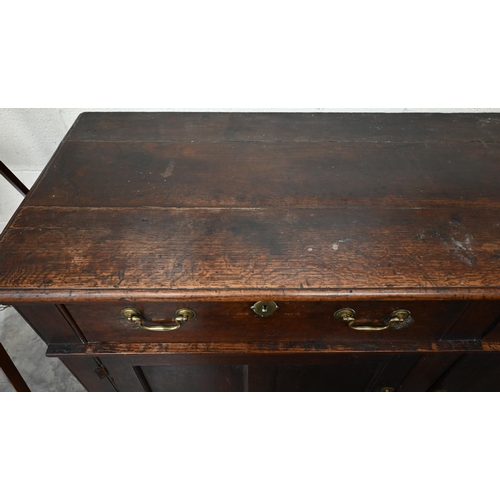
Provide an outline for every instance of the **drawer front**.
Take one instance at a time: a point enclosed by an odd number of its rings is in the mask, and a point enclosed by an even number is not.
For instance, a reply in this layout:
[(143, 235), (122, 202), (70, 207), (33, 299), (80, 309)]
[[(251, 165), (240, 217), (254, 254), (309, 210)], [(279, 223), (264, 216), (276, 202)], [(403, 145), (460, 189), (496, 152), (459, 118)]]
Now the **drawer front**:
[[(463, 301), (326, 301), (310, 302), (277, 300), (278, 310), (266, 317), (259, 316), (251, 308), (254, 302), (133, 302), (83, 304), (70, 304), (66, 307), (85, 337), (90, 342), (205, 342), (258, 341), (372, 341), (376, 340), (394, 342), (411, 340), (433, 342), (441, 339), (454, 340), (453, 331), (460, 331), (460, 338), (479, 338), (486, 326), (481, 324), (481, 318), (467, 322), (467, 333), (457, 329), (457, 325), (467, 319), (467, 311), (471, 310), (471, 302)], [(126, 308), (134, 308), (139, 312), (144, 326), (178, 326), (174, 321), (177, 309), (189, 308), (196, 313), (196, 318), (178, 322), (180, 327), (170, 331), (153, 331), (141, 328), (138, 324), (128, 321), (121, 313)], [(408, 310), (412, 317), (401, 324), (393, 321), (389, 327), (383, 330), (366, 330), (357, 328), (369, 327), (382, 328), (388, 325), (392, 313), (398, 310)], [(335, 312), (344, 308), (352, 308), (354, 321), (345, 321), (335, 317)]]

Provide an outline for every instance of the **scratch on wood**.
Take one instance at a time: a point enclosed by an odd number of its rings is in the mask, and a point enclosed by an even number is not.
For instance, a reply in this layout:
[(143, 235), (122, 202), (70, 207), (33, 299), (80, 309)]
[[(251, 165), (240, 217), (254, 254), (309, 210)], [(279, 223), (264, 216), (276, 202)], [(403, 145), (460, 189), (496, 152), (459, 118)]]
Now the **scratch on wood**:
[(172, 175), (173, 171), (175, 167), (175, 162), (174, 160), (170, 160), (168, 165), (163, 173), (161, 174), (164, 179), (165, 177), (165, 179)]
[(471, 267), (475, 266), (476, 260), (476, 255), (472, 248), (471, 243), (472, 245), (473, 236), (467, 234), (462, 242), (455, 239), (451, 237), (451, 247), (459, 259), (466, 264)]

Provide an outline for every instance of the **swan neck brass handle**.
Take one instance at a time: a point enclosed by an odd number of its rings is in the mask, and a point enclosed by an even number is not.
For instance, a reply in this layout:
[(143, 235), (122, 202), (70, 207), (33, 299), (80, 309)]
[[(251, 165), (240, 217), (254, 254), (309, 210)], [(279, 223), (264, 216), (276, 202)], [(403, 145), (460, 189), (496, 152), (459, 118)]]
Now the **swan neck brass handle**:
[(357, 320), (355, 318), (355, 310), (348, 308), (343, 308), (334, 313), (335, 318), (342, 320), (346, 323), (349, 328), (359, 331), (382, 331), (394, 326), (399, 323), (405, 322), (411, 319), (411, 312), (402, 309), (393, 311), (388, 321), (383, 325), (379, 326), (375, 326), (363, 324), (359, 325), (355, 324)]
[(183, 323), (196, 317), (195, 312), (190, 309), (180, 309), (176, 311), (175, 316), (173, 320), (174, 324), (160, 325), (145, 325), (141, 312), (134, 308), (126, 308), (121, 311), (121, 315), (129, 322), (138, 326), (143, 329), (150, 331), (170, 331), (175, 330), (181, 327)]

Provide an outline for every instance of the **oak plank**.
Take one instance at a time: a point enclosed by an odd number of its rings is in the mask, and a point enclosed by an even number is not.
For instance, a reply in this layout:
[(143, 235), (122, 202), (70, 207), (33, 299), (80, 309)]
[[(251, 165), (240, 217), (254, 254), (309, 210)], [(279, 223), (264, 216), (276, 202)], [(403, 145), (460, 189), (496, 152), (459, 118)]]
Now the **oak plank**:
[(187, 210), (41, 210), (27, 206), (3, 235), (0, 259), (1, 290), (14, 300), (16, 290), (44, 295), (63, 289), (68, 301), (91, 289), (98, 291), (108, 290), (115, 299), (135, 289), (175, 297), (178, 291), (199, 291), (199, 295), (207, 298), (220, 295), (256, 298), (255, 292), (284, 295), (290, 290), (322, 291), (330, 297), (378, 288), (378, 296), (404, 294), (406, 290), (443, 290), (442, 298), (450, 298), (468, 288), (474, 288), (483, 293), (498, 292), (500, 272), (500, 210), (462, 210), (459, 215), (453, 210), (441, 210), (437, 218), (434, 210), (333, 209), (311, 210), (197, 210), (195, 214)]
[(354, 208), (360, 207), (385, 208), (465, 208), (469, 207), (500, 208), (498, 189), (500, 182), (500, 143), (403, 143), (275, 143), (271, 144), (250, 142), (225, 144), (217, 143), (169, 143), (69, 142), (63, 144), (43, 174), (43, 188), (36, 187), (25, 202), (25, 206), (62, 207), (75, 207), (242, 208)]
[(315, 142), (320, 141), (432, 141), (498, 141), (500, 136), (500, 114), (496, 113), (321, 113), (217, 112), (94, 112), (82, 113), (66, 140), (91, 141), (151, 141), (186, 142), (190, 141), (207, 142), (256, 141), (266, 142), (287, 141)]

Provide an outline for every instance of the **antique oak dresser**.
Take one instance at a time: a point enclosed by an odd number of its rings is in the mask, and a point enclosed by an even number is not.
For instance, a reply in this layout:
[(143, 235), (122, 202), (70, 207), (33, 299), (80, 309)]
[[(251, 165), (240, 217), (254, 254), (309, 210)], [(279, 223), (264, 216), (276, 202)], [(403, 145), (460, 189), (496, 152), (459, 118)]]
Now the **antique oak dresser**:
[(81, 113), (0, 238), (0, 302), (13, 305), (48, 345), (47, 355), (60, 358), (90, 391), (500, 391), (500, 114), (232, 113), (126, 113)]

